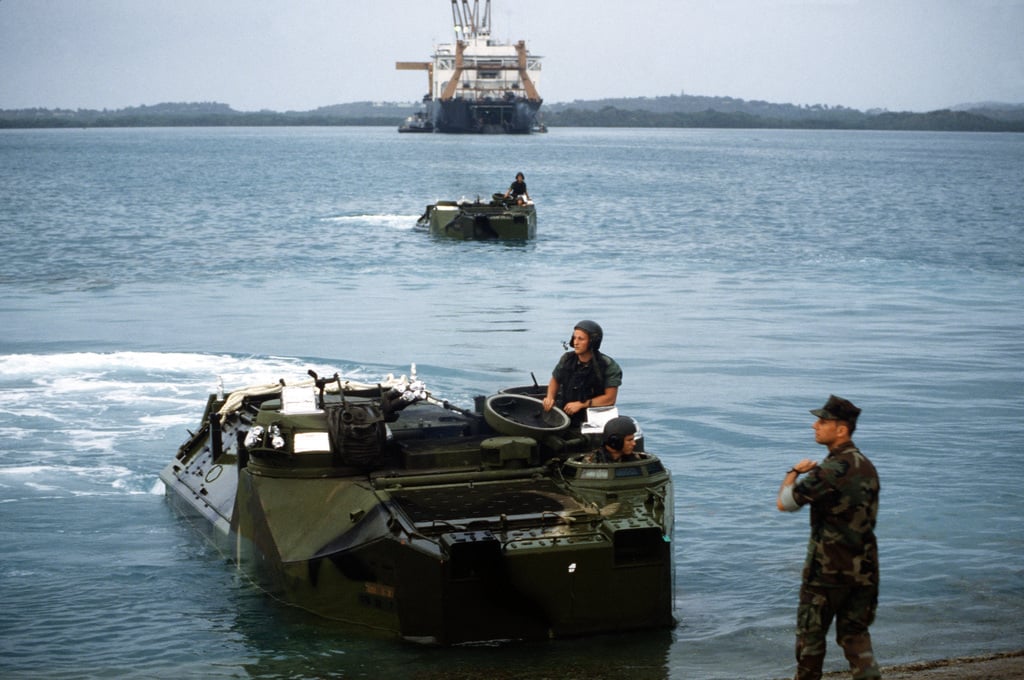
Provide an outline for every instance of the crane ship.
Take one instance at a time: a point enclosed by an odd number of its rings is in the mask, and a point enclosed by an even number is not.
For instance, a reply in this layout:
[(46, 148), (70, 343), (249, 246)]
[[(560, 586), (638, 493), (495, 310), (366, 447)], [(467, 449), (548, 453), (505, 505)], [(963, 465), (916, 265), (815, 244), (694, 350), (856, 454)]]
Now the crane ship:
[(454, 42), (437, 45), (431, 62), (396, 62), (397, 70), (425, 70), (428, 75), (428, 93), (423, 97), (424, 111), (411, 117), (398, 129), (403, 132), (479, 133), (489, 134), (528, 134), (538, 125), (537, 116), (542, 103), (537, 87), (541, 69), (541, 57), (530, 54), (523, 39), (511, 44), (493, 39), (491, 33), (491, 1), (485, 0), (482, 9), (479, 0), (450, 0), (455, 36)]

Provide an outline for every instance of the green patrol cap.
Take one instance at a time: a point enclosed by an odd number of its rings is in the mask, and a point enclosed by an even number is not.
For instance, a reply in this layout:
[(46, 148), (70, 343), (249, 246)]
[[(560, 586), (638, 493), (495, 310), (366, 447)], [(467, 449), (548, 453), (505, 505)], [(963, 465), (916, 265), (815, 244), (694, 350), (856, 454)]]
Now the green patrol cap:
[(854, 426), (861, 411), (862, 410), (849, 401), (831, 394), (823, 408), (810, 410), (810, 413), (822, 419), (844, 421)]

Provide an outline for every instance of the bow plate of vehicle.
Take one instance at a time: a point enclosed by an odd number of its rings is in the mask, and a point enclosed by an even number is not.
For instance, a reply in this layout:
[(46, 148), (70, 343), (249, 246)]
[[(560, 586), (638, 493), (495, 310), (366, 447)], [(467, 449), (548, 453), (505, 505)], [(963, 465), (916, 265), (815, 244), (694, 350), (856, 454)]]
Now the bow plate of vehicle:
[(355, 383), (335, 376), (276, 383), (209, 395), (201, 421), (160, 475), (170, 503), (197, 526), (256, 583), (279, 600), (322, 616), (416, 642), (445, 645), (511, 639), (543, 639), (673, 626), (673, 489), (671, 476), (657, 456), (646, 453), (641, 461), (611, 465), (587, 463), (594, 439), (570, 427), (569, 417), (557, 408), (544, 413), (540, 400), (521, 388), (475, 398), (473, 409), (461, 408), (431, 396), (412, 368), (412, 378), (389, 378), (378, 384)]
[(457, 201), (441, 201), (428, 205), (417, 223), (418, 227), (428, 229), (430, 234), (435, 236), (463, 240), (526, 240), (536, 238), (537, 211), (532, 201), (519, 203), (496, 192), (488, 202), (479, 200), (471, 201), (464, 198)]

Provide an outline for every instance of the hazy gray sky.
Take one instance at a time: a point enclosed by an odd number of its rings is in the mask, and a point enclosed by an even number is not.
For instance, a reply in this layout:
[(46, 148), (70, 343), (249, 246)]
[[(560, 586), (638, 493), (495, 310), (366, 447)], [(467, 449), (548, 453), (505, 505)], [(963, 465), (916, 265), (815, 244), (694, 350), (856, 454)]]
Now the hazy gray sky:
[[(921, 111), (980, 101), (1024, 102), (1024, 0), (492, 0), (492, 20), (494, 37), (526, 41), (532, 53), (545, 57), (540, 92), (547, 102), (687, 93), (794, 103)], [(426, 92), (426, 73), (394, 70), (395, 61), (427, 61), (435, 43), (452, 40), (450, 0), (0, 0), (0, 108), (110, 108), (183, 101), (220, 101), (240, 110), (301, 110), (354, 101), (415, 101)]]

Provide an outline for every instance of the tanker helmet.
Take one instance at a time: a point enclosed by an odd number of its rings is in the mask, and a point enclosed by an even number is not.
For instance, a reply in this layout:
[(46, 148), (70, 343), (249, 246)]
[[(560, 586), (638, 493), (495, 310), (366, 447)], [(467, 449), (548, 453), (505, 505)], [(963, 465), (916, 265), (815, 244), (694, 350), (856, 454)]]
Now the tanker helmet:
[(603, 430), (604, 444), (609, 447), (616, 450), (622, 450), (624, 443), (625, 437), (632, 434), (636, 434), (637, 430), (636, 424), (632, 418), (625, 416), (617, 416), (606, 423)]
[(581, 320), (574, 326), (574, 330), (578, 329), (584, 332), (588, 335), (591, 350), (599, 350), (603, 336), (603, 330), (599, 324), (590, 320)]

